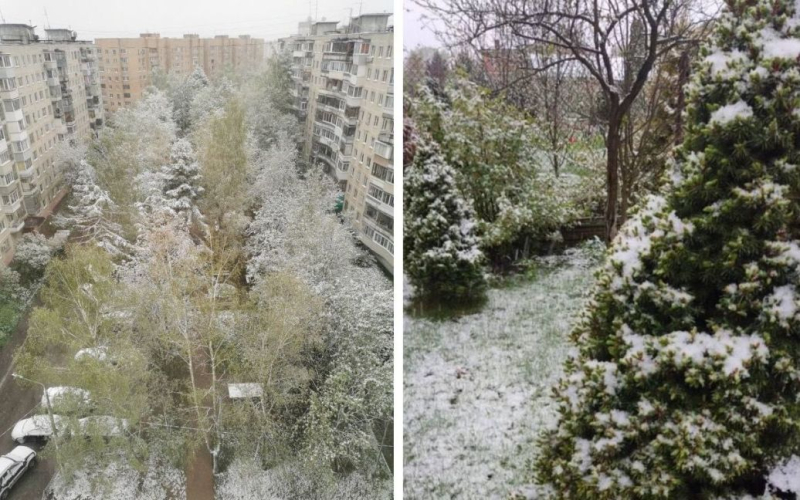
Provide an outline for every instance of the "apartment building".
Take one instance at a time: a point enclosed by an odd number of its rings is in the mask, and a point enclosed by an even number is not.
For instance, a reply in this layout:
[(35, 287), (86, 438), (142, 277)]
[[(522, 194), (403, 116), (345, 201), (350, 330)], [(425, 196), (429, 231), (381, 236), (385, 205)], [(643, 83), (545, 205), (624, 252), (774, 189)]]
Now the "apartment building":
[(393, 271), (394, 172), (393, 163), (394, 122), (393, 111), (394, 106), (393, 31), (388, 25), (389, 14), (365, 14), (352, 19), (344, 28), (337, 28), (339, 22), (329, 21), (300, 23), (299, 34), (277, 41), (278, 51), (291, 57), (294, 104), (294, 109), (305, 121), (304, 155), (336, 179), (344, 194), (344, 210), (352, 219), (361, 240), (376, 256), (386, 270)]
[(103, 125), (102, 106), (97, 71), (95, 46), (90, 42), (77, 40), (75, 31), (60, 29), (47, 29), (45, 40), (40, 40), (33, 27), (22, 24), (0, 24), (0, 118), (2, 122), (0, 129), (0, 265), (7, 265), (13, 256), (16, 241), (20, 238), (27, 216), (48, 216), (66, 192), (60, 167), (54, 163), (54, 148), (58, 142), (66, 140), (78, 142), (90, 139), (97, 128)]
[(120, 108), (129, 106), (142, 96), (144, 89), (151, 85), (154, 70), (159, 69), (166, 73), (172, 73), (183, 79), (195, 70), (196, 65), (201, 67), (209, 78), (217, 77), (227, 71), (237, 71), (256, 66), (264, 60), (264, 40), (242, 35), (236, 38), (220, 35), (213, 38), (201, 38), (196, 34), (187, 34), (180, 38), (161, 37), (158, 33), (142, 33), (139, 38), (103, 38), (94, 40), (100, 52), (100, 66), (101, 86), (106, 112), (112, 112)]

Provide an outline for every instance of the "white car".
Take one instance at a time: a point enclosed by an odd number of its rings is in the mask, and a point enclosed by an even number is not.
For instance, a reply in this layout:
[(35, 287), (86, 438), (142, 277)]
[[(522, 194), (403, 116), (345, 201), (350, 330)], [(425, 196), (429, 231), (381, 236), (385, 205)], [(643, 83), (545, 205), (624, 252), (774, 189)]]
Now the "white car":
[(77, 407), (83, 405), (87, 405), (91, 402), (88, 391), (76, 387), (60, 386), (47, 388), (46, 393), (42, 393), (41, 404), (46, 410), (48, 407), (48, 399), (50, 408), (57, 408), (60, 406), (66, 406)]
[(30, 448), (23, 446), (17, 446), (9, 453), (0, 457), (0, 500), (6, 500), (12, 487), (22, 476), (24, 472), (35, 464), (36, 458), (36, 452)]
[[(23, 444), (30, 440), (36, 440), (43, 441), (49, 439), (53, 434), (53, 427), (49, 415), (37, 415), (32, 417), (18, 421), (12, 430), (11, 437), (16, 443)], [(67, 420), (63, 417), (58, 415), (52, 415), (55, 422), (56, 430), (60, 433), (66, 426)]]
[(90, 436), (113, 437), (122, 437), (129, 427), (128, 420), (110, 416), (92, 416), (83, 418), (78, 421), (79, 427), (84, 435)]

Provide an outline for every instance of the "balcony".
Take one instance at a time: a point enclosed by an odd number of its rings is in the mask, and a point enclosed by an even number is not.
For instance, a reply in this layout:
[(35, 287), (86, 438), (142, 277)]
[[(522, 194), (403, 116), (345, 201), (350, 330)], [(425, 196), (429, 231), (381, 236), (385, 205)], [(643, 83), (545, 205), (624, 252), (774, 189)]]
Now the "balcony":
[(9, 214), (13, 214), (17, 212), (20, 208), (23, 202), (23, 198), (20, 196), (17, 200), (8, 205), (3, 204), (2, 209), (3, 213)]
[(354, 107), (359, 107), (361, 102), (361, 96), (356, 97), (348, 95), (345, 95), (345, 102), (347, 106)]
[(329, 79), (336, 80), (343, 80), (345, 77), (345, 72), (342, 70), (321, 70), (322, 75)]
[(376, 141), (374, 146), (374, 150), (377, 155), (387, 160), (393, 160), (393, 145), (385, 143), (380, 141)]
[(12, 223), (12, 224), (9, 228), (11, 233), (17, 233), (21, 232), (24, 228), (25, 227), (25, 223), (24, 219), (19, 219), (21, 220), (17, 221), (16, 225)]
[(0, 67), (0, 78), (15, 78), (16, 76), (16, 68), (14, 67)]
[(377, 225), (368, 220), (363, 220), (363, 228), (362, 241), (375, 252), (377, 246), (391, 255), (393, 255), (394, 246), (393, 243), (393, 238), (384, 233), (384, 230), (380, 229)]
[(0, 98), (5, 99), (18, 99), (19, 97), (19, 93), (17, 88), (11, 89), (4, 89), (0, 88)]
[(320, 152), (314, 153), (314, 158), (322, 162), (329, 167), (336, 170), (336, 158), (330, 157)]
[(52, 56), (50, 60), (45, 59), (44, 64), (45, 69), (50, 70), (56, 70), (58, 66), (57, 67), (57, 62), (54, 57), (53, 59)]
[(16, 190), (19, 185), (19, 179), (13, 179), (10, 184), (4, 184), (0, 183), (0, 195), (7, 195)]
[(353, 57), (353, 63), (358, 65), (360, 66), (368, 64), (372, 62), (374, 57), (368, 54), (354, 54)]
[(295, 58), (308, 58), (313, 57), (313, 52), (309, 50), (296, 50), (292, 52), (292, 57)]

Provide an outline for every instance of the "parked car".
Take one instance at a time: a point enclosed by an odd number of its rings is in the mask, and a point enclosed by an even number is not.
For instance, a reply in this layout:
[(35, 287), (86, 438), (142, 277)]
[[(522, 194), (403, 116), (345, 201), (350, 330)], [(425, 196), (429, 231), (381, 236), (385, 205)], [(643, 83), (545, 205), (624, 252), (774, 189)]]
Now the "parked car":
[[(38, 415), (18, 421), (12, 430), (11, 436), (14, 441), (20, 444), (23, 444), (29, 441), (45, 441), (53, 435), (53, 427), (49, 415)], [(56, 429), (60, 432), (66, 428), (67, 420), (63, 417), (59, 415), (54, 415), (53, 420), (55, 421)]]
[(0, 500), (5, 500), (9, 495), (11, 489), (16, 482), (22, 477), (23, 473), (35, 464), (36, 458), (36, 452), (30, 448), (23, 446), (17, 446), (9, 453), (0, 457)]
[(47, 387), (46, 394), (44, 392), (41, 399), (41, 404), (46, 410), (48, 406), (48, 399), (51, 409), (72, 409), (79, 408), (83, 406), (88, 406), (91, 402), (89, 392), (81, 388), (64, 386)]

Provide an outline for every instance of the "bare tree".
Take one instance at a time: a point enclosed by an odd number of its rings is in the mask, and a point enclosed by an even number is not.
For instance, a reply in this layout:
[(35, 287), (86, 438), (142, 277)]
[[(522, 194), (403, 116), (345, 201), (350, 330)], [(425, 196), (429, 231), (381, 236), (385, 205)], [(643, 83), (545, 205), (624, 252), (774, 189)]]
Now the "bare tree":
[[(700, 20), (686, 23), (686, 19), (692, 19), (693, 0), (414, 0), (439, 19), (442, 29), (438, 36), (451, 46), (468, 44), (480, 52), (496, 40), (517, 39), (522, 45), (518, 49), (525, 51), (530, 46), (547, 46), (553, 56), (533, 62), (532, 75), (566, 63), (580, 65), (596, 82), (603, 98), (607, 148), (606, 181), (607, 186), (606, 223), (607, 238), (612, 239), (618, 230), (620, 177), (619, 160), (625, 119), (643, 89), (658, 60), (665, 54), (691, 39)], [(623, 53), (634, 35), (641, 46), (637, 47), (638, 57), (623, 62)]]

